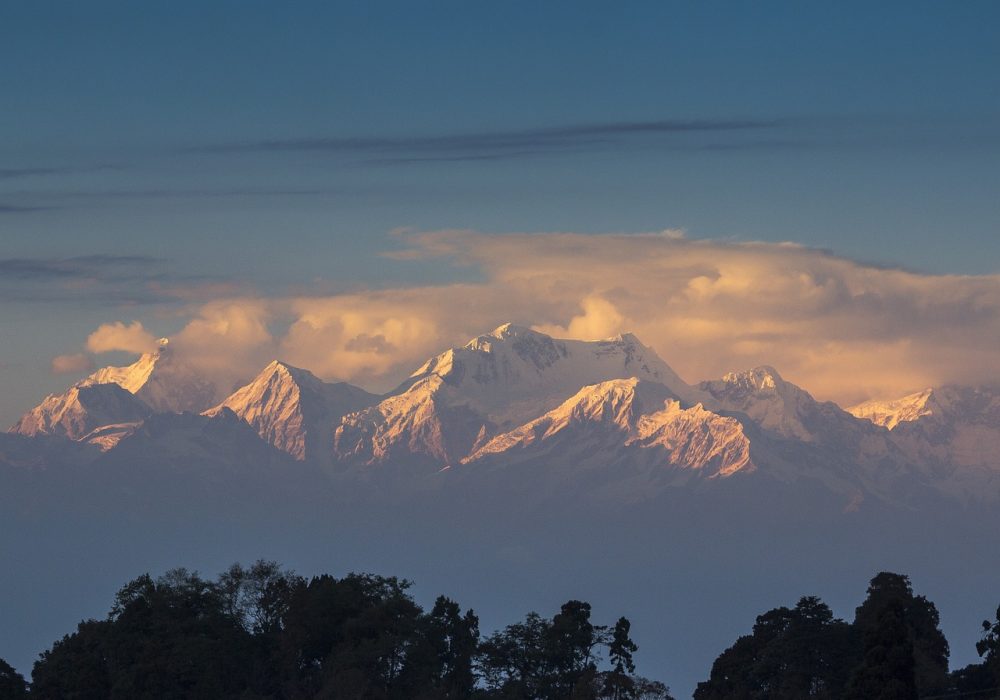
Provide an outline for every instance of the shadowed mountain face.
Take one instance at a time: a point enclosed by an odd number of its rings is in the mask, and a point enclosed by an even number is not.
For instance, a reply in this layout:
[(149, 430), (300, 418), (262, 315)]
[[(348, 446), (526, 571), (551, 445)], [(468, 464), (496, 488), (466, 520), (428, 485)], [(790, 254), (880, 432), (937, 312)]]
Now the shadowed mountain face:
[(103, 428), (116, 425), (130, 425), (138, 423), (151, 415), (152, 409), (133, 394), (116, 384), (86, 384), (73, 387), (63, 394), (49, 396), (38, 406), (27, 413), (11, 428), (11, 432), (30, 437), (41, 435), (57, 435), (76, 440), (88, 441)]
[(995, 493), (1000, 459), (1000, 388), (993, 386), (968, 387), (946, 386), (929, 389), (892, 401), (872, 401), (849, 408), (848, 412), (891, 430), (891, 439), (912, 463), (922, 465), (945, 482), (950, 492), (960, 496), (973, 497), (985, 486), (988, 493)]
[[(326, 383), (305, 370), (274, 361), (230, 396), (217, 397), (211, 381), (190, 371), (161, 350), (126, 368), (103, 369), (61, 395), (48, 397), (0, 439), (0, 546), (7, 571), (0, 594), (25, 598), (25, 609), (0, 625), (0, 656), (24, 663), (79, 618), (106, 609), (107, 588), (140, 572), (184, 565), (214, 571), (237, 559), (271, 556), (303, 571), (372, 570), (411, 576), (430, 590), (451, 592), (481, 610), (485, 625), (574, 596), (615, 608), (627, 600), (649, 666), (639, 670), (667, 681), (681, 693), (706, 676), (711, 661), (759, 612), (809, 591), (852, 609), (854, 592), (877, 570), (894, 569), (913, 574), (940, 604), (949, 638), (973, 641), (982, 615), (997, 604), (989, 585), (1000, 573), (992, 553), (1000, 543), (1000, 452), (989, 447), (1000, 429), (996, 392), (986, 387), (934, 389), (925, 396), (848, 410), (816, 400), (766, 366), (690, 386), (633, 335), (592, 342), (561, 340), (508, 324), (429, 360), (395, 390), (379, 397), (351, 385)], [(940, 574), (949, 568), (966, 572), (960, 580)], [(55, 567), (77, 571), (69, 582)], [(79, 581), (88, 594), (72, 593)]]

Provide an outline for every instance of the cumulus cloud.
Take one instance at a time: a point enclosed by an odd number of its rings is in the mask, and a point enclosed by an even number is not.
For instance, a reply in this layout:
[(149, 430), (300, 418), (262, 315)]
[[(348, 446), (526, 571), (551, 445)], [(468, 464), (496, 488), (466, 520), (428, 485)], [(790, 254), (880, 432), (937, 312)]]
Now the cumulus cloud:
[(54, 357), (51, 362), (51, 371), (55, 374), (80, 373), (90, 371), (94, 368), (92, 357), (83, 353), (77, 353), (75, 354), (67, 354)]
[(278, 347), (268, 325), (282, 304), (281, 300), (263, 300), (242, 298), (216, 301), (202, 305), (181, 331), (170, 339), (170, 346), (177, 358), (212, 379), (222, 389), (227, 390), (243, 383), (270, 361), (278, 356)]
[(556, 324), (538, 324), (535, 329), (556, 337), (563, 338), (590, 339), (610, 337), (626, 330), (626, 319), (616, 308), (612, 303), (599, 296), (589, 296), (580, 301), (581, 313), (571, 318), (568, 324), (564, 326)]
[[(768, 363), (819, 397), (847, 403), (874, 396), (891, 396), (945, 382), (995, 381), (1000, 374), (1000, 276), (931, 275), (870, 265), (790, 243), (731, 242), (687, 239), (677, 232), (592, 235), (561, 233), (487, 235), (470, 231), (396, 232), (399, 248), (390, 257), (418, 261), (432, 257), (480, 270), (483, 282), (362, 291), (335, 295), (273, 299), (232, 299), (204, 305), (174, 342), (209, 370), (250, 375), (275, 356), (331, 379), (354, 381), (374, 389), (386, 390), (431, 356), (509, 320), (560, 336), (588, 339), (632, 331), (689, 381), (713, 378), (729, 371)], [(281, 331), (269, 330), (278, 319)]]
[(114, 351), (122, 351), (136, 354), (140, 354), (154, 351), (157, 346), (157, 339), (143, 327), (141, 322), (135, 321), (127, 325), (121, 321), (103, 324), (88, 336), (86, 343), (87, 349), (94, 353), (102, 353)]

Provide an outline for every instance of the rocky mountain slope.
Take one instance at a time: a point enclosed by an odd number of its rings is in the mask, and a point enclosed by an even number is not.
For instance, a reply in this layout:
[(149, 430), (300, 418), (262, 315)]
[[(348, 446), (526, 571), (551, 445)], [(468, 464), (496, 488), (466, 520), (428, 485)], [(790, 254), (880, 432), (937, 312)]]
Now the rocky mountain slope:
[(333, 455), (333, 432), (343, 416), (371, 405), (378, 401), (378, 396), (346, 383), (325, 383), (310, 372), (293, 367), (283, 362), (273, 361), (247, 385), (239, 389), (216, 407), (207, 411), (206, 415), (215, 415), (224, 409), (229, 409), (252, 426), (261, 438), (273, 446), (301, 461), (329, 462)]

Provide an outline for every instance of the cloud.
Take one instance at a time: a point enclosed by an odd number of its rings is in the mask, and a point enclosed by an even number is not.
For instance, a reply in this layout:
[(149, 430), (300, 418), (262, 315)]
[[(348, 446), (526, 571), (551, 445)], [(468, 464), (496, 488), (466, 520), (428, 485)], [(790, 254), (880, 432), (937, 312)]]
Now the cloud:
[[(311, 137), (267, 140), (209, 145), (190, 150), (199, 153), (229, 154), (234, 153), (305, 152), (368, 157), (372, 163), (393, 164), (428, 161), (493, 160), (562, 152), (571, 152), (614, 144), (665, 137), (705, 136), (773, 131), (787, 125), (784, 121), (752, 119), (694, 119), (690, 120), (659, 120), (572, 124), (511, 130), (429, 135), (355, 137)], [(711, 149), (744, 145), (712, 142), (693, 147)]]
[(0, 259), (0, 279), (16, 279), (20, 281), (42, 280), (47, 282), (55, 279), (92, 277), (98, 275), (111, 275), (122, 276), (122, 271), (137, 267), (148, 269), (163, 261), (144, 256), (90, 255), (65, 258), (12, 258)]
[(93, 360), (90, 356), (83, 353), (60, 355), (53, 358), (51, 362), (51, 371), (55, 374), (80, 373), (90, 371), (94, 368)]
[(102, 353), (116, 351), (122, 351), (137, 354), (152, 352), (157, 348), (157, 339), (143, 327), (142, 323), (135, 321), (128, 325), (121, 322), (107, 323), (100, 326), (87, 337), (86, 346), (89, 351), (95, 353)]
[[(221, 300), (194, 306), (187, 322), (179, 332), (169, 338), (169, 347), (172, 356), (179, 366), (187, 367), (211, 379), (225, 394), (246, 382), (271, 360), (280, 356), (280, 347), (268, 328), (268, 324), (284, 302), (277, 300), (264, 301), (246, 298)], [(96, 354), (117, 351), (139, 354), (153, 352), (160, 346), (159, 339), (137, 320), (127, 324), (119, 321), (101, 325), (87, 337), (85, 346), (88, 351)]]
[(39, 212), (52, 210), (55, 207), (45, 206), (13, 205), (0, 203), (0, 215), (9, 214), (13, 215), (18, 214)]
[(194, 360), (236, 379), (249, 377), (274, 357), (310, 369), (326, 379), (353, 381), (377, 390), (389, 389), (431, 356), (511, 320), (560, 336), (588, 339), (632, 331), (689, 381), (713, 378), (730, 371), (768, 363), (819, 397), (847, 403), (874, 396), (893, 396), (940, 383), (995, 381), (1000, 374), (1000, 276), (934, 275), (862, 263), (792, 243), (734, 242), (688, 239), (676, 231), (642, 234), (515, 233), (490, 235), (464, 230), (394, 232), (399, 248), (387, 255), (416, 263), (430, 258), (479, 271), (482, 282), (416, 286), (328, 295), (220, 300), (201, 306), (175, 341)]
[(7, 168), (0, 168), (0, 180), (18, 179), (28, 177), (53, 176), (92, 172), (96, 171), (120, 169), (121, 166), (106, 164), (95, 164), (97, 165), (79, 166), (34, 166)]
[(280, 300), (262, 300), (250, 298), (216, 300), (200, 306), (195, 315), (182, 330), (170, 339), (170, 346), (179, 361), (189, 365), (204, 375), (212, 378), (216, 385), (225, 389), (232, 389), (246, 382), (270, 361), (280, 357), (278, 345), (269, 328), (269, 323), (279, 314), (284, 302)]
[(223, 293), (233, 295), (240, 288), (225, 278), (200, 275), (183, 275), (172, 273), (167, 260), (147, 256), (94, 254), (63, 258), (0, 258), (0, 300), (15, 302), (60, 302), (132, 305), (186, 303), (193, 299), (205, 301)]
[(397, 350), (396, 346), (389, 342), (383, 334), (377, 334), (373, 336), (366, 333), (362, 333), (357, 336), (347, 341), (344, 347), (345, 350), (352, 352), (365, 352), (377, 354), (385, 354), (393, 352)]
[(538, 324), (536, 329), (555, 337), (592, 339), (609, 337), (626, 331), (625, 325), (626, 319), (615, 306), (600, 296), (589, 296), (579, 302), (582, 313), (570, 319), (569, 323), (563, 327), (557, 324)]

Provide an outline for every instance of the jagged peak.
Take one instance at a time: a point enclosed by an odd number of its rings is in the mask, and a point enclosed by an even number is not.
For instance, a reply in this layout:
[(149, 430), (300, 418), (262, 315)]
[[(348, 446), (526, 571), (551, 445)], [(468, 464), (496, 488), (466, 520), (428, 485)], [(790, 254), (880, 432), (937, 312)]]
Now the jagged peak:
[(634, 346), (635, 345), (646, 347), (644, 345), (634, 333), (630, 332), (623, 333), (620, 333), (604, 339), (604, 342), (608, 342), (617, 344)]
[(502, 324), (486, 335), (496, 338), (505, 338), (528, 334), (533, 335), (546, 335), (527, 327), (516, 324), (512, 322), (507, 322)]
[(666, 386), (636, 377), (628, 377), (609, 380), (583, 387), (566, 401), (543, 417), (547, 419), (557, 419), (562, 415), (565, 419), (584, 418), (613, 417), (616, 422), (630, 423), (643, 413), (662, 409), (666, 403), (677, 398)]
[(276, 374), (280, 376), (289, 378), (297, 383), (301, 383), (305, 382), (312, 383), (321, 382), (321, 380), (308, 370), (296, 367), (280, 360), (274, 359), (257, 375), (257, 379), (266, 378)]
[(769, 401), (803, 406), (817, 403), (811, 394), (797, 385), (782, 378), (776, 369), (769, 365), (761, 365), (750, 369), (728, 373), (718, 380), (711, 380), (700, 383), (699, 387), (725, 403), (732, 401)]
[(25, 414), (8, 432), (26, 435), (47, 434), (61, 434), (76, 440), (99, 425), (101, 421), (115, 422), (139, 420), (148, 414), (148, 408), (129, 391), (114, 383), (75, 385), (62, 394), (50, 394), (37, 406)]
[(934, 413), (942, 390), (929, 387), (899, 398), (888, 400), (871, 400), (846, 408), (847, 412), (858, 418), (864, 419), (891, 430), (901, 423), (911, 422)]
[(534, 330), (529, 327), (507, 322), (484, 334), (480, 335), (466, 343), (464, 348), (489, 352), (492, 347), (492, 343), (496, 341), (504, 341), (518, 339), (534, 339), (552, 341), (551, 337), (544, 333)]
[(758, 390), (774, 390), (786, 383), (776, 369), (769, 365), (762, 365), (742, 371), (728, 373), (722, 378), (725, 383)]

